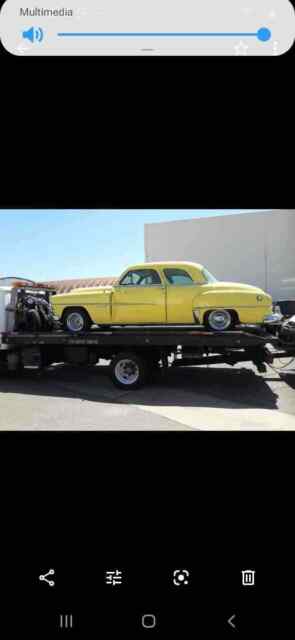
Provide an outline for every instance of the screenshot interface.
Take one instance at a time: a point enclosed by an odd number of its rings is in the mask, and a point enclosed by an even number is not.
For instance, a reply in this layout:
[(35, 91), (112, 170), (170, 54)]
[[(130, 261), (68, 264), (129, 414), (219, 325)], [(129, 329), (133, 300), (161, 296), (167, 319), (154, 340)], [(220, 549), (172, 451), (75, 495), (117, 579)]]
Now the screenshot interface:
[(289, 0), (258, 0), (247, 3), (243, 0), (181, 0), (100, 0), (96, 2), (88, 0), (72, 0), (68, 4), (63, 0), (57, 0), (53, 3), (46, 3), (37, 0), (31, 5), (25, 4), (20, 0), (6, 0), (2, 7), (0, 15), (0, 36), (3, 47), (12, 54), (18, 56), (143, 56), (276, 56), (286, 53), (293, 46), (295, 30), (295, 11)]
[(0, 39), (2, 108), (0, 218), (0, 510), (1, 638), (142, 638), (217, 639), (234, 637), (290, 639), (294, 632), (294, 522), (295, 350), (295, 207), (287, 185), (293, 184), (285, 141), (292, 145), (291, 65), (295, 49), (295, 3), (287, 0), (0, 0)]
[[(61, 563), (46, 561), (44, 557), (37, 562), (28, 564), (20, 563), (16, 569), (24, 575), (22, 585), (13, 583), (8, 574), (6, 593), (11, 599), (8, 604), (6, 595), (2, 618), (2, 629), (6, 629), (8, 619), (10, 632), (30, 629), (36, 638), (46, 633), (53, 637), (92, 637), (96, 633), (105, 637), (119, 637), (123, 633), (129, 633), (136, 637), (169, 637), (173, 633), (190, 638), (200, 634), (202, 638), (212, 638), (212, 633), (219, 637), (232, 638), (236, 635), (249, 638), (261, 634), (274, 632), (282, 637), (292, 623), (289, 596), (285, 575), (281, 568), (259, 564), (242, 565), (231, 563), (229, 559), (222, 561), (211, 556), (183, 566), (156, 563), (148, 567), (143, 560), (138, 568), (113, 563), (111, 559), (103, 563), (85, 558), (82, 565), (74, 557)], [(13, 615), (11, 603), (17, 601), (24, 604), (18, 606), (18, 616)], [(288, 565), (291, 572), (294, 568), (294, 561)], [(24, 603), (23, 592), (26, 588), (26, 599)], [(6, 579), (5, 566), (3, 570)]]

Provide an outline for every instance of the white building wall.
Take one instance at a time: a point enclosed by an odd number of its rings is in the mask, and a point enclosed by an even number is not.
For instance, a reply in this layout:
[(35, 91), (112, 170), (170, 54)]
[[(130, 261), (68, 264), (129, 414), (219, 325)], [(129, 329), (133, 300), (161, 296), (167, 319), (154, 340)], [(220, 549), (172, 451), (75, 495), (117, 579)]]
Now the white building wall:
[(274, 300), (295, 298), (295, 210), (274, 210), (270, 212), (237, 214), (151, 224), (145, 225), (145, 258), (147, 262), (162, 260), (188, 260), (202, 263), (220, 280), (243, 282), (259, 286), (270, 293)]

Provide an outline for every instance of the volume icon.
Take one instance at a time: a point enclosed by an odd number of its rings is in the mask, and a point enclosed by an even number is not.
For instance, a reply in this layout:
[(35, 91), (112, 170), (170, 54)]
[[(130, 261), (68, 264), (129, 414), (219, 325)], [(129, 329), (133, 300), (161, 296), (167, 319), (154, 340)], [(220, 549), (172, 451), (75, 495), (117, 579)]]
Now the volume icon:
[(42, 28), (38, 27), (31, 27), (30, 29), (23, 31), (22, 32), (22, 36), (24, 39), (28, 39), (29, 41), (33, 43), (37, 42), (41, 43), (44, 37), (44, 32)]

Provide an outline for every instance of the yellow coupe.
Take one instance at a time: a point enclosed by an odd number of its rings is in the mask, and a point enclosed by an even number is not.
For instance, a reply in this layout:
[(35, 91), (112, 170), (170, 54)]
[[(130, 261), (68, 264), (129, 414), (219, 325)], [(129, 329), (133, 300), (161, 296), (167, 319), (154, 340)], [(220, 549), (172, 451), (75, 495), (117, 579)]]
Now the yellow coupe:
[(52, 296), (52, 303), (55, 314), (60, 318), (65, 329), (74, 333), (86, 331), (94, 324), (104, 328), (111, 325), (151, 325), (195, 324), (204, 325), (207, 329), (218, 331), (230, 329), (239, 324), (255, 324), (260, 325), (272, 319), (272, 298), (259, 287), (232, 282), (220, 282), (202, 265), (190, 262), (157, 262), (134, 265), (125, 270), (116, 285), (93, 288), (77, 288), (68, 293)]

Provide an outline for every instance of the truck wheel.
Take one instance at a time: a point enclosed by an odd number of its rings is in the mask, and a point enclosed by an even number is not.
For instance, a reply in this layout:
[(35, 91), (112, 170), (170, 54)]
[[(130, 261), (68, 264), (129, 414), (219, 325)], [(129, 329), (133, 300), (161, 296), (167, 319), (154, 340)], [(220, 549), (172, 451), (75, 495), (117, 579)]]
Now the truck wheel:
[(234, 325), (233, 317), (229, 311), (224, 309), (216, 309), (206, 313), (205, 320), (205, 325), (209, 330), (218, 331), (224, 331), (229, 329), (233, 327)]
[(82, 309), (76, 308), (78, 309), (70, 309), (65, 312), (62, 320), (64, 329), (73, 333), (78, 333), (89, 330), (91, 326), (91, 322), (89, 317), (87, 313)]
[(114, 384), (120, 388), (125, 389), (136, 389), (142, 386), (146, 379), (146, 373), (147, 369), (145, 360), (134, 353), (122, 352), (113, 358), (111, 365), (111, 378)]

